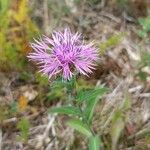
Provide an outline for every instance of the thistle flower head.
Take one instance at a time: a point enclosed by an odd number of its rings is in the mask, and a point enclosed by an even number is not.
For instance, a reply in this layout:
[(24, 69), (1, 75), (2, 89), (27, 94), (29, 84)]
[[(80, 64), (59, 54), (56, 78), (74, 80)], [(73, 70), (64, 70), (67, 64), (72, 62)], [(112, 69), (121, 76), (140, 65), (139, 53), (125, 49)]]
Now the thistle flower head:
[(84, 75), (88, 75), (88, 73), (92, 73), (92, 69), (94, 69), (95, 65), (95, 63), (98, 59), (98, 53), (97, 49), (93, 46), (93, 43), (88, 44), (84, 44), (84, 43), (81, 38), (81, 34), (77, 33), (73, 34), (70, 30), (71, 29), (66, 29), (62, 32), (56, 32), (56, 31), (52, 34), (52, 38), (46, 37), (48, 36), (43, 36), (41, 39), (37, 40), (36, 39), (34, 43), (31, 43), (31, 47), (32, 47), (34, 51), (30, 53), (29, 52), (28, 58), (33, 61), (34, 61), (38, 64), (40, 68), (40, 72), (44, 73), (42, 74), (47, 74), (50, 78), (55, 75), (62, 74), (63, 78), (66, 80), (70, 80), (75, 71), (76, 71)]

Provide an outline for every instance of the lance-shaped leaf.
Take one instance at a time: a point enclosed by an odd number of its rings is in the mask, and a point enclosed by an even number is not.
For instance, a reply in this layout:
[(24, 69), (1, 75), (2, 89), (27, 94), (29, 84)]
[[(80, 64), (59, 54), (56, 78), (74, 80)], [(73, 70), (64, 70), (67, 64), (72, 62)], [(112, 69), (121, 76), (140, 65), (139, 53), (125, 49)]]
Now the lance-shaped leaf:
[(97, 98), (89, 100), (86, 102), (86, 108), (84, 110), (84, 114), (86, 117), (88, 123), (91, 123), (94, 112), (95, 107), (97, 103), (99, 100), (100, 99)]
[(81, 116), (81, 112), (80, 109), (77, 108), (72, 106), (61, 106), (63, 107), (58, 107), (50, 109), (49, 110), (48, 112), (51, 113), (56, 113), (70, 115), (77, 116)]
[(108, 89), (104, 87), (97, 87), (94, 89), (92, 89), (84, 91), (82, 90), (77, 93), (76, 100), (79, 102), (81, 102), (89, 100), (94, 99), (98, 96), (102, 96), (104, 94), (108, 91)]
[(99, 139), (98, 135), (94, 136), (91, 136), (89, 139), (89, 150), (100, 150), (100, 144), (101, 146), (100, 137)]
[(87, 136), (85, 137), (91, 137), (92, 135), (91, 131), (90, 130), (87, 125), (82, 122), (82, 121), (78, 119), (74, 119), (69, 121), (68, 120), (67, 124), (74, 129), (83, 134)]

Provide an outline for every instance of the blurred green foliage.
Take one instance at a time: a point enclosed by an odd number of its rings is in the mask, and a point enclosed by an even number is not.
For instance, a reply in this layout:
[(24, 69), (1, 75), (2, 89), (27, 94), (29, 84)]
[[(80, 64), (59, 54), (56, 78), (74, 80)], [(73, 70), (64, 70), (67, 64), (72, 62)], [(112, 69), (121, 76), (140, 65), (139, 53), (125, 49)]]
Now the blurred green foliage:
[(100, 149), (100, 145), (102, 145), (100, 139), (98, 135), (94, 135), (96, 136), (91, 136), (89, 140), (89, 150), (99, 150)]
[[(139, 29), (137, 33), (140, 38), (142, 38), (142, 40), (145, 45), (148, 44), (149, 44), (150, 27), (150, 17), (145, 17), (147, 18), (139, 18), (138, 20), (139, 24), (141, 27), (140, 31)], [(150, 67), (150, 52), (142, 49), (141, 52), (141, 60), (138, 65), (138, 70), (139, 70), (138, 74), (139, 78), (143, 81), (146, 81), (148, 76), (149, 75), (145, 72), (143, 70), (144, 67)]]
[(110, 38), (103, 42), (99, 45), (101, 55), (102, 54), (104, 54), (105, 53), (107, 49), (112, 48), (116, 46), (123, 40), (124, 34), (123, 33), (119, 33), (119, 34), (111, 36)]
[(58, 23), (59, 23), (59, 22), (63, 16), (70, 14), (70, 9), (66, 4), (65, 0), (57, 1), (59, 0), (48, 0), (48, 7), (50, 11), (53, 18), (56, 24), (55, 25)]
[(92, 134), (87, 124), (82, 121), (83, 120), (77, 119), (72, 119), (68, 121), (67, 124), (68, 125), (77, 131), (81, 133), (87, 137), (85, 138), (88, 138), (92, 136)]
[(147, 52), (143, 54), (142, 57), (140, 64), (141, 67), (148, 66), (150, 66), (150, 52)]
[(13, 0), (15, 1), (7, 0), (0, 0), (0, 57), (0, 69), (5, 71), (10, 70), (21, 70), (25, 69), (26, 63), (26, 55), (31, 49), (29, 46), (29, 41), (37, 32), (38, 34), (38, 29), (34, 23), (32, 21), (29, 16), (29, 12), (28, 1), (26, 0), (19, 0), (21, 1)]
[(122, 6), (126, 5), (129, 0), (116, 0), (117, 3), (121, 6)]
[(27, 118), (23, 118), (18, 122), (17, 127), (20, 131), (21, 133), (20, 137), (21, 139), (22, 140), (27, 141), (28, 139), (29, 134), (29, 130), (31, 126), (29, 120)]
[(0, 125), (2, 121), (6, 119), (8, 115), (8, 111), (6, 110), (9, 108), (1, 106), (0, 107)]
[[(67, 82), (63, 81), (65, 82), (62, 82), (62, 78), (58, 78), (54, 81), (52, 83), (48, 83), (47, 80), (48, 80), (47, 77), (43, 77), (39, 76), (39, 79), (37, 80), (41, 85), (41, 81), (42, 82), (46, 85), (50, 84), (49, 92), (47, 94), (47, 100), (57, 100), (55, 99), (67, 100), (68, 96), (67, 98), (67, 95), (69, 91), (66, 89), (69, 89), (70, 90), (73, 83), (73, 81), (71, 84)], [(82, 78), (79, 78), (78, 81), (75, 86), (76, 86), (76, 88), (77, 92), (83, 90), (89, 90), (87, 89), (91, 90), (89, 89), (94, 88), (94, 84), (91, 84), (93, 83), (87, 81)]]
[(147, 80), (148, 74), (146, 72), (142, 71), (143, 68), (147, 66), (148, 67), (150, 67), (150, 52), (143, 52), (143, 54), (141, 56), (141, 60), (138, 65), (138, 69), (139, 69), (138, 75), (142, 81), (146, 81)]
[(147, 18), (139, 18), (138, 21), (139, 23), (142, 27), (142, 29), (138, 31), (138, 35), (142, 38), (146, 38), (150, 32), (150, 17), (145, 17)]

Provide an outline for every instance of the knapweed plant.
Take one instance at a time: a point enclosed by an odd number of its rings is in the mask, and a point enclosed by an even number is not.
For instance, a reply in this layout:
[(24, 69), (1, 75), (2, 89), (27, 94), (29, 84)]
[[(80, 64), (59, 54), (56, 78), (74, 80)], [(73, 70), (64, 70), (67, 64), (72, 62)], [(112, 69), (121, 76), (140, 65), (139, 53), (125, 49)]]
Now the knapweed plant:
[(107, 90), (106, 88), (102, 87), (97, 87), (93, 89), (85, 90), (84, 89), (80, 90), (76, 89), (77, 80), (77, 76), (80, 74), (88, 76), (92, 71), (95, 67), (99, 59), (98, 53), (99, 53), (97, 48), (95, 48), (93, 43), (85, 44), (82, 39), (81, 34), (77, 33), (72, 33), (68, 28), (61, 32), (56, 32), (56, 31), (52, 34), (52, 38), (44, 36), (38, 40), (31, 44), (34, 51), (28, 55), (29, 60), (31, 60), (37, 63), (40, 69), (40, 72), (47, 75), (50, 79), (55, 76), (56, 80), (61, 78), (61, 82), (65, 85), (68, 97), (67, 105), (50, 109), (49, 112), (52, 113), (58, 113), (68, 115), (71, 119), (67, 123), (67, 124), (87, 137), (89, 142), (89, 150), (99, 150), (101, 146), (100, 137), (96, 134), (92, 128), (92, 121), (95, 107), (97, 103), (100, 98)]

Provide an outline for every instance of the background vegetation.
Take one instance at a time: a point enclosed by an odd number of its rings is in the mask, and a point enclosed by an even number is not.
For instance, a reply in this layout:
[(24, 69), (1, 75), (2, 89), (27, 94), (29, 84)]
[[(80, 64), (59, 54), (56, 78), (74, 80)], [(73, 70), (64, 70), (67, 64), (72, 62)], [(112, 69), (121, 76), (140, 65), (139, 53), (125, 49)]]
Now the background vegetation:
[(93, 75), (88, 78), (79, 77), (77, 88), (80, 92), (80, 88), (89, 90), (97, 85), (104, 85), (109, 88), (109, 92), (101, 98), (101, 101), (96, 106), (93, 123), (94, 131), (100, 135), (103, 143), (102, 149), (109, 150), (146, 150), (150, 149), (150, 80), (150, 40), (150, 0), (54, 0), (0, 0), (0, 148), (3, 150), (28, 149), (26, 150), (34, 149), (45, 150), (54, 149), (58, 150), (65, 149), (87, 149), (87, 140), (71, 129), (64, 123), (68, 118), (64, 116), (50, 115), (47, 110), (52, 107), (63, 105), (66, 101), (66, 88), (58, 80), (56, 84), (48, 81), (47, 77), (42, 76), (36, 72), (36, 68), (34, 64), (28, 61), (26, 57), (28, 53), (32, 51), (30, 44), (33, 40), (43, 34), (50, 36), (53, 30), (58, 29), (62, 29), (67, 26), (74, 31), (82, 32), (86, 41), (94, 40), (99, 50), (101, 61)]

